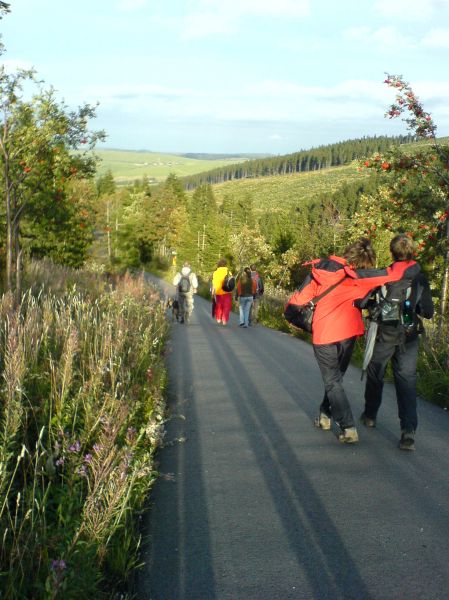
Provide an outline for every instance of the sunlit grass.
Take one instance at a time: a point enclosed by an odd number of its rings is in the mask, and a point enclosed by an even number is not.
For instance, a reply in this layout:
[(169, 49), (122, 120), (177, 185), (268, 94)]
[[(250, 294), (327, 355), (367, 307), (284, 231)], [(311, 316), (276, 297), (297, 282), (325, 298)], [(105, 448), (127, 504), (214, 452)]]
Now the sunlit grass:
[[(135, 520), (155, 476), (154, 454), (163, 434), (165, 371), (162, 363), (167, 325), (159, 295), (140, 278), (122, 277), (109, 284), (97, 275), (50, 267), (33, 265), (34, 285), (24, 297), (20, 306), (15, 309), (9, 296), (3, 296), (0, 305), (0, 342), (2, 346), (0, 424), (0, 586), (4, 599), (35, 598), (112, 598), (118, 588), (126, 593), (126, 583), (136, 562), (139, 540)], [(46, 284), (50, 279), (54, 289)]]

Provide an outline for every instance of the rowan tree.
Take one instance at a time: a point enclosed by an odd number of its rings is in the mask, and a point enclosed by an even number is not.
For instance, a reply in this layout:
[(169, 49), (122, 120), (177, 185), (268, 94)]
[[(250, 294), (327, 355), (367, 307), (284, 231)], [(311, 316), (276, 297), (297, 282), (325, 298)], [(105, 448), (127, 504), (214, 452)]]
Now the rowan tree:
[(387, 226), (391, 219), (390, 214), (393, 209), (400, 224), (396, 230), (408, 232), (418, 243), (418, 254), (425, 259), (443, 257), (437, 265), (436, 277), (441, 280), (439, 309), (440, 325), (446, 311), (449, 276), (449, 147), (436, 138), (436, 126), (430, 114), (424, 110), (423, 105), (410, 86), (400, 75), (386, 75), (385, 84), (396, 91), (395, 100), (386, 113), (387, 118), (394, 118), (405, 115), (404, 121), (420, 143), (392, 148), (365, 161), (364, 166), (383, 174), (388, 190), (380, 207), (380, 226)]
[[(60, 212), (67, 197), (68, 184), (73, 180), (93, 177), (97, 162), (91, 152), (97, 141), (104, 138), (104, 132), (89, 132), (88, 121), (95, 117), (95, 108), (87, 104), (71, 112), (65, 104), (57, 102), (54, 89), (44, 89), (42, 83), (37, 80), (34, 71), (20, 69), (11, 74), (2, 66), (0, 70), (0, 188), (4, 202), (6, 237), (6, 289), (16, 291), (16, 297), (20, 295), (20, 277), (23, 251), (22, 242), (22, 224), (29, 218), (38, 223), (41, 218), (45, 221), (52, 212)], [(25, 86), (35, 91), (26, 99), (23, 90)]]

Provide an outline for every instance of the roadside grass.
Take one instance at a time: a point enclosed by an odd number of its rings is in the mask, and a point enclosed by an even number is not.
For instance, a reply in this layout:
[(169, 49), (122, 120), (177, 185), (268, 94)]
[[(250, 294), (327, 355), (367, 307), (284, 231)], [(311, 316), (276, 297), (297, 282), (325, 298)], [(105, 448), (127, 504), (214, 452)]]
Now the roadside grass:
[(112, 283), (97, 274), (60, 268), (48, 263), (33, 263), (26, 279), (32, 282), (19, 307), (15, 307), (9, 294), (0, 299), (1, 386), (0, 423), (0, 596), (6, 600), (32, 599), (127, 598), (138, 559), (139, 539), (138, 517), (156, 475), (154, 455), (163, 437), (165, 373), (163, 358), (167, 327), (163, 306), (157, 293), (143, 278), (117, 277)]

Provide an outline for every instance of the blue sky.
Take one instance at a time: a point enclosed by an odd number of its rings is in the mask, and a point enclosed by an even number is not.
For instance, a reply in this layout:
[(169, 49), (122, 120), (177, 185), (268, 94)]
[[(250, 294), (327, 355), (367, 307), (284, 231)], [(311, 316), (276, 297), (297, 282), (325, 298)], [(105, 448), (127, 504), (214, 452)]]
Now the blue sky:
[(394, 96), (383, 82), (385, 72), (404, 75), (438, 125), (438, 135), (449, 135), (449, 0), (219, 0), (79, 0), (75, 3), (64, 0), (11, 0), (11, 12), (0, 23), (6, 53), (2, 58), (9, 68), (34, 66), (38, 74), (69, 105), (100, 102), (93, 128), (107, 130), (105, 147), (170, 152), (256, 152), (280, 154), (367, 135), (406, 133), (405, 123), (383, 117)]

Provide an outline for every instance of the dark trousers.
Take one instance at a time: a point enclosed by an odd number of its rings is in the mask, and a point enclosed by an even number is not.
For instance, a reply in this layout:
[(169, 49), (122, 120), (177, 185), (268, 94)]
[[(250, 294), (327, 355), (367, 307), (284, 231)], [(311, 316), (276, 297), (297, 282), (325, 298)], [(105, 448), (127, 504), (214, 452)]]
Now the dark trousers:
[(314, 351), (322, 376), (325, 388), (325, 394), (322, 402), (320, 406), (320, 412), (324, 413), (333, 418), (339, 426), (343, 429), (354, 427), (354, 418), (343, 385), (343, 377), (348, 367), (356, 339), (356, 336), (348, 339), (330, 344), (318, 345), (313, 346)]
[(402, 345), (395, 344), (389, 341), (377, 340), (374, 349), (373, 355), (367, 370), (367, 379), (365, 391), (365, 413), (367, 417), (375, 419), (382, 401), (383, 381), (387, 365), (391, 358), (398, 406), (398, 414), (402, 431), (411, 432), (416, 431), (417, 425), (416, 372), (419, 344), (419, 339), (417, 338)]

